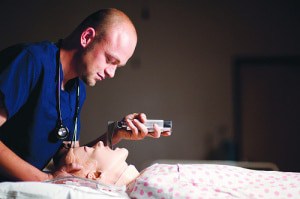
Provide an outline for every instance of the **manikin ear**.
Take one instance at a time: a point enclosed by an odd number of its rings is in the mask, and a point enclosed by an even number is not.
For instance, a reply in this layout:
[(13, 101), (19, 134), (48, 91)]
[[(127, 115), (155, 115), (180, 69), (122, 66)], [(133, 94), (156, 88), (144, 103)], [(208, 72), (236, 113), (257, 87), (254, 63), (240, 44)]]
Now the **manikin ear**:
[(96, 33), (94, 28), (90, 27), (89, 27), (82, 32), (80, 40), (81, 40), (80, 43), (81, 41), (81, 45), (84, 49), (95, 37)]
[(97, 180), (101, 178), (101, 172), (99, 171), (90, 171), (87, 175), (86, 177), (89, 179)]

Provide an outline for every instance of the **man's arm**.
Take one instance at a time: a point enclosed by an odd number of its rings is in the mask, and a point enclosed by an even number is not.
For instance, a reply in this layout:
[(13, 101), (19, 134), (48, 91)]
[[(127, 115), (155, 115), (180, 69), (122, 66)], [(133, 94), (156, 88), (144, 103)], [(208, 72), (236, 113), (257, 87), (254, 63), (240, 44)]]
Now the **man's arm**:
[(6, 122), (7, 118), (7, 112), (4, 106), (2, 98), (3, 98), (0, 92), (0, 126), (1, 126)]
[[(51, 175), (49, 175), (41, 171), (35, 167), (31, 165), (22, 159), (18, 156), (12, 151), (0, 140), (0, 176), (3, 176), (9, 179), (15, 180), (28, 181), (42, 181), (51, 178)], [(6, 122), (7, 118), (7, 112), (5, 108), (1, 102), (1, 99), (0, 102), (0, 126), (1, 126)]]
[(49, 179), (51, 179), (51, 175), (43, 172), (23, 160), (7, 147), (4, 143), (0, 141), (0, 175), (12, 180), (23, 181), (43, 181)]
[[(0, 178), (2, 176), (10, 180), (19, 181), (43, 181), (52, 179), (58, 177), (68, 176), (68, 172), (76, 171), (82, 169), (82, 166), (74, 164), (64, 166), (60, 168), (52, 173), (46, 173), (41, 171), (37, 168), (25, 161), (17, 155), (11, 150), (0, 140)], [(7, 121), (7, 116), (6, 109), (2, 106), (0, 109), (0, 127)], [(78, 145), (78, 143), (75, 144)]]

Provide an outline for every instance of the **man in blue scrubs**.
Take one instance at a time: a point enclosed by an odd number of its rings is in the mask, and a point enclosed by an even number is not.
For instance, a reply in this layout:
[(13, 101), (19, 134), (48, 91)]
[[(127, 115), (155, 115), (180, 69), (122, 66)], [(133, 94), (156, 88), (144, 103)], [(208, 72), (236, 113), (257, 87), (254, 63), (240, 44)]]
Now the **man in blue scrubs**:
[[(80, 112), (86, 96), (85, 85), (94, 86), (97, 81), (101, 81), (107, 78), (113, 78), (117, 68), (123, 67), (134, 52), (137, 41), (137, 36), (135, 28), (130, 19), (121, 11), (114, 9), (104, 9), (96, 12), (87, 17), (70, 35), (56, 43), (47, 41), (35, 43), (15, 45), (0, 52), (0, 180), (35, 181), (44, 181), (80, 169), (82, 165), (67, 165), (58, 172), (50, 173), (45, 173), (41, 171), (53, 157), (57, 156), (65, 148), (72, 146), (79, 146), (80, 124)], [(139, 140), (148, 135), (147, 129), (143, 123), (146, 121), (146, 114), (133, 113), (123, 118), (132, 131), (119, 130), (111, 139), (114, 145), (123, 139)], [(160, 135), (169, 135), (169, 131), (162, 133), (156, 125), (153, 137), (160, 137)], [(106, 142), (107, 133), (104, 134), (87, 145), (91, 146), (101, 140)], [(69, 134), (64, 134), (68, 130)]]

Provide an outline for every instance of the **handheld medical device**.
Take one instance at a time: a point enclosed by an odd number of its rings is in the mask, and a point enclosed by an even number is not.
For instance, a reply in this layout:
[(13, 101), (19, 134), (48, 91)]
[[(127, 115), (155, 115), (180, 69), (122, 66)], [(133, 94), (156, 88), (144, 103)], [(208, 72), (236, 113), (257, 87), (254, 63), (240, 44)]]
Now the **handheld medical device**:
[[(170, 120), (162, 120), (148, 119), (144, 124), (147, 128), (149, 133), (150, 132), (154, 132), (153, 124), (157, 124), (159, 128), (160, 128), (162, 132), (167, 131), (171, 131), (172, 127), (172, 121)], [(120, 121), (118, 122), (116, 127), (120, 129), (124, 129), (129, 131), (131, 130), (130, 127), (128, 127), (125, 121)]]
[[(127, 126), (126, 122), (122, 120), (123, 121), (109, 121), (108, 124), (107, 144), (110, 148), (113, 148), (112, 143), (112, 139), (113, 135), (117, 130), (122, 129), (129, 131), (131, 130), (130, 127)], [(171, 133), (172, 129), (172, 121), (170, 120), (164, 120), (148, 119), (144, 124), (147, 128), (149, 133), (154, 132), (154, 130), (153, 125), (156, 124), (158, 125), (162, 132), (170, 131)]]

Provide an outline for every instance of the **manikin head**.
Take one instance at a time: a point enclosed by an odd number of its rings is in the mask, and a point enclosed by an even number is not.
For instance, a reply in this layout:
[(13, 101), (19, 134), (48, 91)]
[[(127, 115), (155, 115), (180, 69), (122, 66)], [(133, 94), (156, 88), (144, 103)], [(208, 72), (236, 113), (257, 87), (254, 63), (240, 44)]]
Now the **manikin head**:
[(108, 146), (104, 146), (103, 142), (99, 141), (94, 147), (86, 147), (88, 146), (80, 147), (70, 148), (68, 152), (60, 159), (60, 166), (74, 163), (82, 165), (84, 167), (79, 171), (77, 171), (71, 174), (78, 177), (86, 178), (98, 181), (105, 184), (116, 185), (127, 185), (139, 175), (139, 173), (134, 166), (126, 164), (126, 160), (128, 155), (128, 150), (124, 148), (117, 148), (114, 150), (110, 149)]
[(81, 78), (87, 85), (92, 86), (96, 85), (96, 81), (101, 81), (105, 79), (114, 77), (116, 69), (125, 65), (130, 57), (133, 55), (137, 42), (137, 34), (134, 26), (130, 19), (122, 12), (116, 9), (102, 9), (90, 15), (66, 38), (62, 41), (61, 58), (65, 76), (65, 78), (70, 79), (77, 77)]

